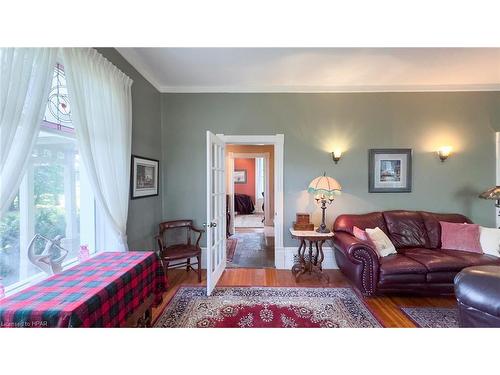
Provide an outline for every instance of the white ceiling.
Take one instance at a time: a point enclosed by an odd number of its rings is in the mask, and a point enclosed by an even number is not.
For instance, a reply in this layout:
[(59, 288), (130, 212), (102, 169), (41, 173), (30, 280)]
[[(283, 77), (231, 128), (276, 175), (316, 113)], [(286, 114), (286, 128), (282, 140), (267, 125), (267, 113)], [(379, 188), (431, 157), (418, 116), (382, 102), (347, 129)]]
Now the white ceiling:
[(377, 92), (420, 91), (483, 91), (500, 90), (500, 48), (222, 48), (116, 48), (120, 53), (147, 79), (161, 92)]

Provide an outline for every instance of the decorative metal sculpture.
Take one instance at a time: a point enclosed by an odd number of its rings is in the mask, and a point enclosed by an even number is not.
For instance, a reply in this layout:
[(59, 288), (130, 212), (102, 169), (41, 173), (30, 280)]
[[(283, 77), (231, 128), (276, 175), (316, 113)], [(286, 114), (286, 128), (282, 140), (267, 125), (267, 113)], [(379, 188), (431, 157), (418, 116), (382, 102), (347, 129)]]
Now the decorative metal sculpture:
[[(28, 257), (32, 264), (33, 264), (49, 275), (58, 273), (62, 271), (62, 264), (69, 252), (61, 246), (60, 242), (65, 237), (58, 235), (52, 239), (50, 239), (37, 233), (30, 242), (28, 248)], [(41, 239), (45, 241), (45, 246), (43, 251), (39, 254), (35, 254), (35, 244), (37, 239)]]

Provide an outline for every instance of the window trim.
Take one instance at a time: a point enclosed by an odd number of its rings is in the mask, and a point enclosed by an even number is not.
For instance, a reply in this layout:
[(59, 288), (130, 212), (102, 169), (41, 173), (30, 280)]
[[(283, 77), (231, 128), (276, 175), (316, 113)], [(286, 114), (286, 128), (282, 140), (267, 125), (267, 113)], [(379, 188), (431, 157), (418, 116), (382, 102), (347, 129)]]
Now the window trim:
[[(58, 133), (60, 132), (64, 133), (64, 135), (68, 134), (75, 135), (76, 133), (75, 129), (71, 127), (66, 126), (44, 120), (42, 120), (41, 123), (41, 130)], [(70, 137), (73, 138), (75, 137)]]

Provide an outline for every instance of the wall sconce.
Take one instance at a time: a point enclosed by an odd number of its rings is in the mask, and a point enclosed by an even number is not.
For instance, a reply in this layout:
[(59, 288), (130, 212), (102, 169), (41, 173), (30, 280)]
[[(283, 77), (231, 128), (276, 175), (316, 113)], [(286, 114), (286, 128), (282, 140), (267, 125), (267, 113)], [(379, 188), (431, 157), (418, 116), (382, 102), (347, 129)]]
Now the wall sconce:
[(452, 147), (450, 146), (444, 146), (437, 150), (437, 152), (441, 162), (444, 162), (450, 155), (452, 151)]
[(335, 163), (336, 165), (341, 158), (342, 156), (342, 151), (340, 150), (336, 150), (331, 153), (332, 154), (332, 158)]

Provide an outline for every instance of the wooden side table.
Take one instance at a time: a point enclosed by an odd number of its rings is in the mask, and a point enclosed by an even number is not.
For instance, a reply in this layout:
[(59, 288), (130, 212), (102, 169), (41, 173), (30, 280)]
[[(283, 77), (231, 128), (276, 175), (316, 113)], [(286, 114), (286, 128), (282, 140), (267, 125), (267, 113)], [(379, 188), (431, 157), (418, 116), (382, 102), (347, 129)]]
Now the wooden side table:
[[(324, 255), (322, 245), (328, 240), (333, 239), (335, 233), (319, 233), (314, 230), (312, 231), (301, 231), (290, 228), (289, 230), (292, 237), (299, 240), (298, 257), (298, 261), (292, 268), (292, 273), (297, 281), (298, 281), (301, 276), (306, 273), (312, 274), (313, 273), (317, 275), (321, 278), (323, 276), (322, 269), (322, 263), (324, 259)], [(305, 255), (308, 248), (308, 259)], [(307, 246), (307, 242), (309, 242), (309, 246)]]

